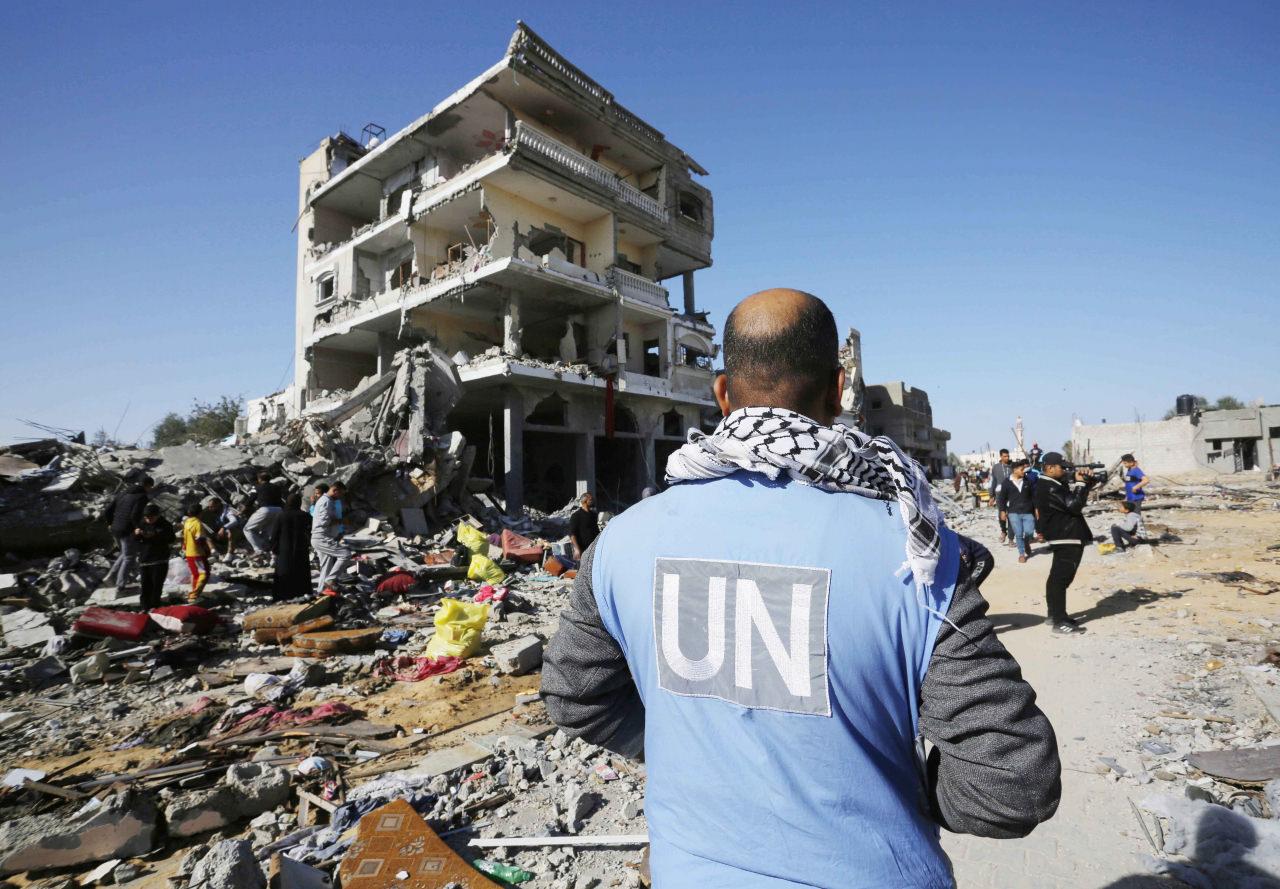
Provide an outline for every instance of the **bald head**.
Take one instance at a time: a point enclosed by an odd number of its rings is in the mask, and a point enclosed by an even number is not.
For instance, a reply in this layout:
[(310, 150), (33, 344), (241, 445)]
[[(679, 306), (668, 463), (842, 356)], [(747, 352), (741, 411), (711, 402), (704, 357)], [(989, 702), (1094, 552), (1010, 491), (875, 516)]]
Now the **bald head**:
[(717, 399), (723, 388), (725, 396), (721, 406), (725, 411), (750, 406), (771, 406), (795, 410), (827, 424), (840, 412), (839, 400), (844, 378), (838, 360), (838, 337), (834, 319), (828, 307), (814, 295), (793, 289), (771, 289), (752, 294), (738, 304), (727, 318), (724, 331), (725, 377), (717, 382)]

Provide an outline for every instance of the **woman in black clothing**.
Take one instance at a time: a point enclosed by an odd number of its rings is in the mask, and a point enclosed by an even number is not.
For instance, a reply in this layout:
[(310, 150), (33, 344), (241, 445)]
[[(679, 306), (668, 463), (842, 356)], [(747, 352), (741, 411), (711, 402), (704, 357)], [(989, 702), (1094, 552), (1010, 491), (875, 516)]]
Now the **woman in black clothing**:
[(277, 601), (309, 595), (312, 587), (310, 557), (311, 516), (301, 508), (301, 493), (291, 493), (275, 527), (273, 538), (273, 550), (275, 557), (273, 596)]

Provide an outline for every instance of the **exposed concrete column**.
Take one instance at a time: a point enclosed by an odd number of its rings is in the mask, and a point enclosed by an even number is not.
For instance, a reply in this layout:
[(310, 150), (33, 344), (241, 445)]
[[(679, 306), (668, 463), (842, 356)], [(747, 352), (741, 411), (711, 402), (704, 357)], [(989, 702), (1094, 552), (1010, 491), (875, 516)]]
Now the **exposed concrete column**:
[(524, 400), (522, 394), (513, 388), (509, 388), (504, 392), (503, 433), (503, 460), (504, 480), (503, 487), (508, 515), (514, 516), (519, 514), (523, 507), (523, 466)]
[(503, 349), (506, 353), (517, 356), (522, 353), (520, 307), (520, 295), (507, 290), (504, 297), (503, 334)]
[(576, 495), (579, 499), (585, 493), (595, 494), (595, 482), (596, 478), (595, 465), (594, 436), (588, 431), (575, 436), (575, 463), (577, 472)]
[(656, 464), (656, 440), (652, 430), (641, 440), (642, 453), (646, 475), (645, 484), (641, 487), (657, 486), (658, 468)]
[(684, 314), (692, 316), (696, 310), (695, 294), (694, 287), (694, 271), (685, 271), (683, 275)]
[(377, 372), (379, 376), (386, 374), (390, 369), (396, 350), (397, 341), (395, 337), (384, 333), (378, 333), (377, 338)]

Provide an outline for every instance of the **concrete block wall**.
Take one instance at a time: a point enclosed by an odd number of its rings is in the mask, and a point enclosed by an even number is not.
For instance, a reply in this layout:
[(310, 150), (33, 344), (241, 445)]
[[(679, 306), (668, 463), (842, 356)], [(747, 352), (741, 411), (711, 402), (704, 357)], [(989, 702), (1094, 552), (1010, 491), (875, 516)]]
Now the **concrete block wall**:
[(1196, 439), (1197, 429), (1186, 415), (1168, 420), (1139, 423), (1082, 425), (1073, 427), (1072, 452), (1078, 461), (1100, 462), (1111, 466), (1123, 453), (1133, 453), (1144, 470), (1155, 474), (1171, 474), (1191, 472), (1205, 468), (1195, 460), (1198, 446)]

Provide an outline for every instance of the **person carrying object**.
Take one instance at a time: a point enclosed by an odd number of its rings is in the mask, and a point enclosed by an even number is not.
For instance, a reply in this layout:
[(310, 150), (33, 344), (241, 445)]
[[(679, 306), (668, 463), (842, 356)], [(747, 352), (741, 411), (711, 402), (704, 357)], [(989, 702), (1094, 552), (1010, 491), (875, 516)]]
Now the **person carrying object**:
[(747, 298), (731, 312), (724, 331), (725, 372), (713, 384), (723, 419), (712, 434), (695, 433), (666, 462), (667, 489), (618, 513), (586, 550), (565, 611), (544, 656), (541, 691), (549, 715), (568, 734), (647, 763), (646, 813), (654, 885), (781, 889), (800, 886), (951, 888), (955, 884), (939, 830), (1006, 838), (1023, 836), (1055, 812), (1060, 794), (1060, 765), (1054, 732), (1015, 662), (996, 636), (979, 586), (992, 568), (991, 552), (947, 528), (919, 465), (886, 437), (873, 438), (838, 423), (844, 379), (835, 320), (821, 299), (795, 290), (771, 290)]

